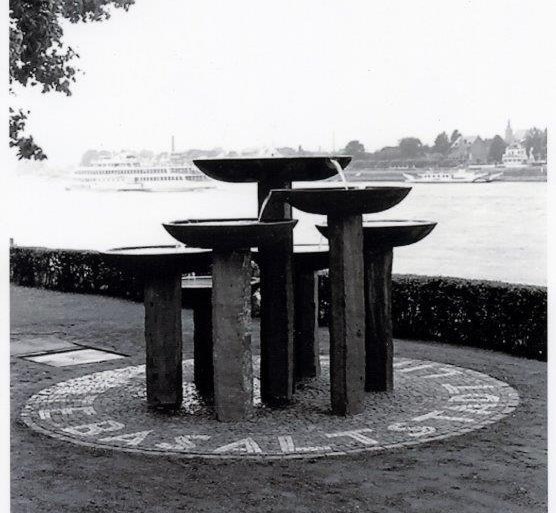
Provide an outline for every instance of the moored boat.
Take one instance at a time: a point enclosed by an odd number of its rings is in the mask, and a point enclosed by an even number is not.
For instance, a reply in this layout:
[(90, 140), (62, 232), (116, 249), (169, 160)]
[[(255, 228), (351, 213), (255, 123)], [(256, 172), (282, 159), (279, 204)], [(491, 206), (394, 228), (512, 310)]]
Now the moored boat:
[(459, 169), (455, 171), (445, 170), (434, 170), (430, 169), (424, 172), (415, 174), (403, 173), (405, 180), (406, 181), (414, 183), (483, 183), (490, 182), (500, 177), (503, 172), (494, 173), (484, 172), (480, 172), (468, 169)]

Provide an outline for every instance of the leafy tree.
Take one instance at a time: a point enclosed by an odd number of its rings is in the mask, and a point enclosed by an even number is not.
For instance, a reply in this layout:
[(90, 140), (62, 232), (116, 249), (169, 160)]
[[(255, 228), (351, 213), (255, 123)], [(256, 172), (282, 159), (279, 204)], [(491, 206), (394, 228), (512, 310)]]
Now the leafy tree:
[[(23, 87), (34, 86), (42, 86), (42, 93), (56, 91), (71, 96), (70, 86), (79, 70), (74, 67), (74, 60), (79, 57), (77, 53), (63, 42), (63, 31), (61, 23), (64, 19), (72, 23), (102, 21), (110, 18), (110, 6), (127, 10), (136, 0), (10, 0), (10, 37), (9, 60), (10, 94), (15, 95), (14, 85), (18, 84)], [(32, 136), (25, 135), (25, 126), (29, 111), (10, 107), (10, 147), (16, 147), (18, 159), (30, 159), (41, 160), (47, 158), (44, 152), (35, 142)]]
[(402, 158), (414, 158), (423, 155), (423, 146), (421, 142), (418, 138), (412, 137), (408, 137), (400, 140), (399, 144), (399, 148)]
[(364, 145), (357, 140), (353, 140), (349, 142), (348, 142), (346, 146), (343, 151), (345, 154), (357, 156), (362, 154), (365, 153), (365, 149)]
[(456, 128), (452, 133), (450, 139), (450, 143), (452, 144), (462, 135)]
[(434, 142), (433, 151), (441, 154), (445, 155), (449, 152), (451, 145), (450, 141), (448, 139), (446, 132), (441, 132), (436, 138)]
[(533, 127), (527, 131), (524, 143), (526, 150), (529, 156), (531, 149), (534, 156), (539, 159), (545, 160), (547, 155), (547, 128), (543, 131), (535, 127)]
[(401, 155), (399, 147), (385, 147), (373, 153), (373, 157), (378, 160), (393, 160), (400, 159)]
[(497, 163), (501, 162), (504, 153), (507, 145), (502, 137), (497, 134), (492, 140), (490, 144), (487, 160), (492, 163)]

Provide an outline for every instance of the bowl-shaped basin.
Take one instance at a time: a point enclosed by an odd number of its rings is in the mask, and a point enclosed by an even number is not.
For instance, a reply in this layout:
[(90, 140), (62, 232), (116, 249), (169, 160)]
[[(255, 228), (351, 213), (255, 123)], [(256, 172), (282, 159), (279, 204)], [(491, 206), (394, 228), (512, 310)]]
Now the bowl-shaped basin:
[(251, 218), (244, 218), (240, 219), (194, 219), (175, 221), (162, 224), (168, 233), (179, 241), (191, 247), (218, 249), (248, 249), (263, 243), (272, 241), (285, 240), (297, 222), (296, 220), (261, 221)]
[[(363, 236), (365, 249), (384, 248), (389, 248), (408, 245), (418, 242), (429, 234), (433, 230), (437, 223), (428, 221), (416, 220), (371, 220), (363, 222)], [(325, 225), (317, 225), (317, 229), (326, 237), (328, 236), (328, 227)]]
[(144, 246), (115, 248), (107, 250), (103, 254), (107, 261), (114, 264), (132, 271), (150, 271), (163, 270), (169, 268), (177, 268), (183, 272), (197, 272), (207, 270), (210, 266), (212, 258), (210, 251), (196, 248), (188, 248), (181, 245), (157, 245), (155, 246)]
[(200, 170), (208, 176), (216, 180), (228, 182), (258, 182), (270, 180), (280, 182), (303, 181), (311, 181), (329, 178), (337, 174), (337, 170), (330, 160), (335, 159), (343, 169), (351, 162), (351, 156), (301, 156), (299, 157), (270, 157), (262, 158), (258, 157), (213, 159), (197, 159), (193, 161)]
[[(326, 188), (304, 188), (271, 190), (269, 195), (265, 201), (265, 205), (271, 205), (273, 201), (282, 201), (288, 203), (293, 207), (308, 213), (335, 216), (343, 216), (381, 212), (394, 206), (404, 199), (412, 188), (408, 187), (371, 186), (362, 188), (351, 187), (347, 189), (342, 187)], [(262, 216), (264, 219), (264, 204)]]

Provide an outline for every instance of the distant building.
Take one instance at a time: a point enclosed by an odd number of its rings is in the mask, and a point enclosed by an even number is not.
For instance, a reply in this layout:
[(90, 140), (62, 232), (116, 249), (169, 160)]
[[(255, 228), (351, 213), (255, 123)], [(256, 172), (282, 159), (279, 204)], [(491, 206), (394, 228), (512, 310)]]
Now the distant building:
[(527, 134), (527, 130), (513, 130), (510, 123), (510, 119), (508, 121), (505, 133), (505, 141), (508, 145), (502, 157), (502, 164), (506, 167), (527, 167), (536, 161), (535, 160), (532, 149), (532, 147), (528, 156), (525, 144), (525, 138)]
[(449, 157), (459, 161), (471, 164), (486, 164), (488, 159), (488, 155), (490, 147), (489, 141), (482, 139), (479, 135), (467, 136), (461, 135), (452, 145)]
[(515, 137), (513, 131), (511, 127), (510, 120), (508, 120), (507, 125), (505, 130), (505, 134), (504, 141), (505, 141), (507, 145), (511, 145), (515, 140)]
[(502, 162), (504, 166), (509, 167), (525, 167), (534, 160), (533, 153), (531, 149), (531, 155), (528, 157), (526, 149), (520, 142), (512, 142), (506, 149), (504, 154), (502, 158)]
[(507, 125), (505, 131), (505, 135), (504, 140), (508, 146), (515, 142), (520, 142), (526, 137), (527, 133), (527, 129), (521, 129), (513, 130), (511, 126), (510, 120), (508, 120)]

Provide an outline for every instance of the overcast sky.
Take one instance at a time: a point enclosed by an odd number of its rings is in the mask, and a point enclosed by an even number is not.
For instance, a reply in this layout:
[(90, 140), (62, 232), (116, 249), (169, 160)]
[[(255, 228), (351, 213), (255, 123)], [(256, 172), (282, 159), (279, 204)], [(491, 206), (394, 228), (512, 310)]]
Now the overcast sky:
[(438, 132), (458, 128), (462, 133), (489, 136), (503, 132), (508, 117), (516, 129), (548, 124), (549, 74), (554, 72), (552, 10), (549, 0), (414, 1), (240, 0), (137, 0), (128, 13), (117, 11), (108, 22), (67, 25), (65, 39), (80, 55), (79, 66), (84, 72), (73, 87), (73, 96), (25, 90), (20, 97), (32, 110), (29, 128), (48, 154), (52, 165), (77, 164), (83, 152), (90, 148), (168, 150), (173, 133), (177, 149), (223, 147), (230, 150), (256, 146), (302, 145), (309, 149), (332, 150), (334, 133), (336, 149), (357, 138), (370, 150), (396, 143), (401, 136), (417, 136), (430, 145)]

